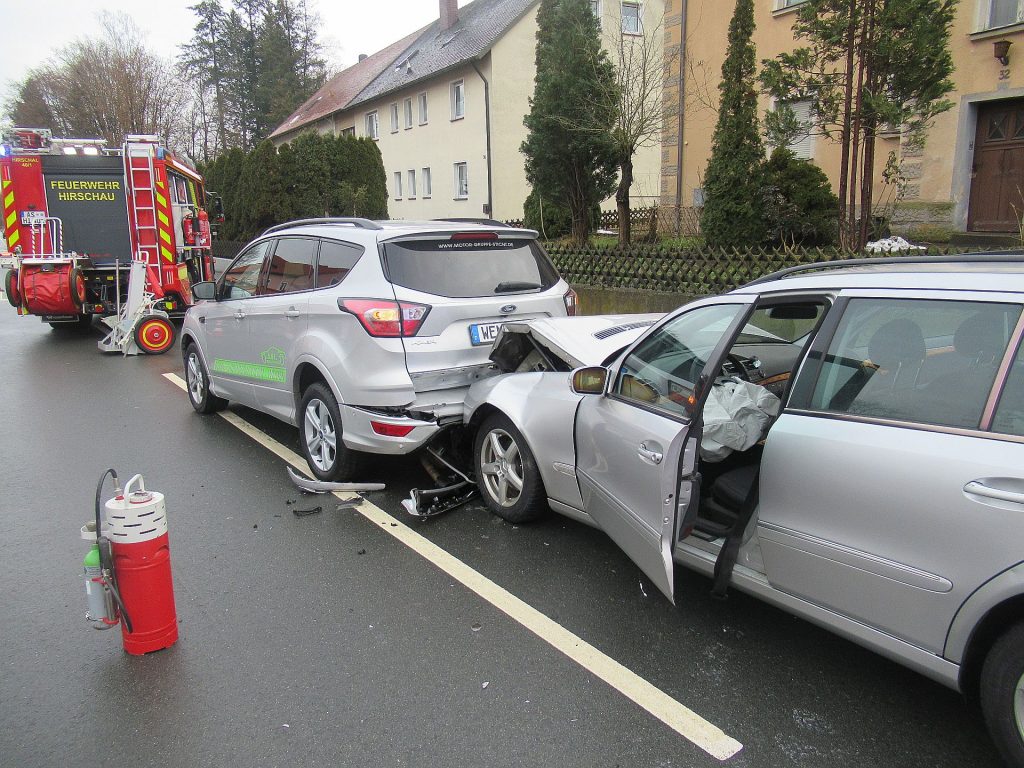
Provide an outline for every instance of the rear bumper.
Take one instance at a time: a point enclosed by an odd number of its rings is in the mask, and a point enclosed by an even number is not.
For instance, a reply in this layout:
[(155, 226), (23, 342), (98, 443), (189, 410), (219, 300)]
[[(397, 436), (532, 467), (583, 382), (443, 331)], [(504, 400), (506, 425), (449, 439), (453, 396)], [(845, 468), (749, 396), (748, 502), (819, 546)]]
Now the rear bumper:
[[(403, 416), (388, 416), (339, 403), (343, 425), (342, 431), (344, 444), (349, 448), (359, 451), (378, 454), (399, 455), (411, 453), (425, 444), (442, 429), (435, 421), (426, 421)], [(390, 425), (412, 427), (408, 435), (401, 437), (394, 437), (377, 434), (371, 425), (371, 421)]]

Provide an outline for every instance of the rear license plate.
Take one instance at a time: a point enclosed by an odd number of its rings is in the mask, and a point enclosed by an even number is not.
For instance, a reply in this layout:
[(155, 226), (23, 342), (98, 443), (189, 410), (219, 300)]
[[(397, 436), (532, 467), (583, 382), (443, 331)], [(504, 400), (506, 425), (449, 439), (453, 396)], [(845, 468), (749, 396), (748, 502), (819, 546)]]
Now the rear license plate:
[(488, 344), (492, 344), (502, 327), (502, 323), (489, 323), (487, 324), (472, 324), (469, 328), (472, 344), (476, 346)]
[(25, 210), (21, 212), (21, 224), (24, 226), (28, 226), (35, 222), (44, 223), (46, 218), (46, 211), (30, 210)]

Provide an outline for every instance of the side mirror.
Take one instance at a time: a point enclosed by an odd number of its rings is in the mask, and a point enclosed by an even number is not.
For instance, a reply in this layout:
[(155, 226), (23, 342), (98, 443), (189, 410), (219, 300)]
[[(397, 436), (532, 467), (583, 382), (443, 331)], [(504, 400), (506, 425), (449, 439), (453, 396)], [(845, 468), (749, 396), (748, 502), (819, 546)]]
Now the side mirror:
[(599, 395), (604, 393), (607, 385), (609, 372), (606, 368), (598, 366), (593, 366), (576, 369), (571, 375), (571, 385), (572, 391), (580, 395), (594, 394)]
[(193, 284), (191, 288), (193, 298), (197, 301), (204, 301), (215, 300), (216, 296), (216, 283), (212, 281), (201, 281)]

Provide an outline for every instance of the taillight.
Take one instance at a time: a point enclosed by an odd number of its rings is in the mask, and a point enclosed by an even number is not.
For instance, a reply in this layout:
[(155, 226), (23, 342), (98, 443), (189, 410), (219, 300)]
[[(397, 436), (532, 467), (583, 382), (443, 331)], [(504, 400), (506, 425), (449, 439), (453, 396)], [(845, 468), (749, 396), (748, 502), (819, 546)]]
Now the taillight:
[(430, 306), (409, 302), (398, 302), (379, 299), (338, 299), (339, 309), (349, 312), (357, 318), (370, 336), (377, 337), (411, 337), (417, 333), (429, 311)]
[(370, 422), (372, 428), (375, 433), (384, 436), (397, 437), (399, 438), (407, 436), (415, 427), (412, 425), (398, 425), (374, 421)]
[(563, 298), (567, 313), (568, 316), (576, 316), (578, 312), (578, 294), (571, 288), (564, 294)]

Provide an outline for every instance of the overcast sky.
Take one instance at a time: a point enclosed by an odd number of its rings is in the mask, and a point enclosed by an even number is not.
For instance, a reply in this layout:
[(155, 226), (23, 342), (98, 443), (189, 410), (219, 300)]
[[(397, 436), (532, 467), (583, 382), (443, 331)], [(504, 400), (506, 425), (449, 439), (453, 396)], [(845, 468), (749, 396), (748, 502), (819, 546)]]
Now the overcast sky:
[[(97, 36), (101, 32), (98, 16), (103, 11), (122, 12), (130, 16), (146, 36), (151, 48), (162, 56), (175, 57), (180, 45), (189, 41), (197, 19), (187, 7), (197, 0), (157, 0), (151, 3), (123, 0), (0, 0), (0, 26), (4, 33), (0, 39), (0, 98), (5, 104), (14, 83), (21, 80), (30, 69), (42, 63), (64, 46), (78, 38)], [(354, 64), (360, 53), (372, 54), (439, 17), (438, 0), (309, 0), (309, 4), (323, 19), (320, 37), (332, 72)], [(459, 0), (460, 8), (470, 0)], [(221, 0), (226, 8), (231, 0)]]

